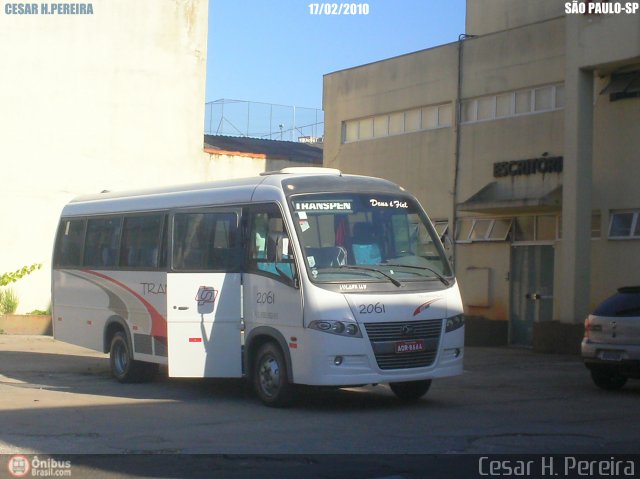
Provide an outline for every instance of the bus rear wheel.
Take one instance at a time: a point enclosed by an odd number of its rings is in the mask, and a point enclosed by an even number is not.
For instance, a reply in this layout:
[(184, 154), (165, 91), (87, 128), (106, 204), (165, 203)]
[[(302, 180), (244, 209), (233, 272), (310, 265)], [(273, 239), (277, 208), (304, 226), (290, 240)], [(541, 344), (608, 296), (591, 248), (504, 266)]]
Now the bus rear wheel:
[(272, 342), (268, 342), (259, 348), (255, 359), (252, 377), (253, 381), (254, 389), (259, 399), (266, 405), (272, 407), (285, 407), (291, 404), (293, 400), (293, 386), (288, 380), (288, 375), (286, 363), (283, 354), (278, 346)]
[(110, 366), (112, 374), (120, 383), (135, 383), (148, 381), (152, 380), (158, 370), (158, 365), (153, 363), (148, 363), (134, 360), (131, 346), (126, 336), (122, 331), (118, 331), (114, 335), (111, 342), (110, 351)]
[(420, 381), (415, 381), (392, 383), (389, 384), (390, 388), (399, 399), (405, 402), (415, 402), (427, 393), (431, 385), (431, 380), (422, 380)]

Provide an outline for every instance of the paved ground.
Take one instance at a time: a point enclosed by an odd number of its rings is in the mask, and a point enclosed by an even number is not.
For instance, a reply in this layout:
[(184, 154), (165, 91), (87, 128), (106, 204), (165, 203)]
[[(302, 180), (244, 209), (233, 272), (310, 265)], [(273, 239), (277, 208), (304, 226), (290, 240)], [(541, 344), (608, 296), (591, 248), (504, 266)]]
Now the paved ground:
[(151, 384), (121, 385), (110, 378), (106, 356), (55, 341), (48, 337), (0, 335), (0, 453), (60, 454), (113, 453), (301, 454), (290, 459), (297, 468), (315, 454), (409, 454), (464, 453), (486, 454), (503, 453), (640, 453), (640, 381), (630, 381), (622, 391), (611, 393), (593, 387), (586, 369), (577, 357), (535, 354), (528, 350), (504, 348), (467, 348), (464, 376), (435, 381), (427, 396), (417, 404), (407, 406), (397, 401), (386, 386), (333, 390), (304, 389), (296, 407), (284, 410), (265, 408), (247, 391), (242, 381), (159, 379)]

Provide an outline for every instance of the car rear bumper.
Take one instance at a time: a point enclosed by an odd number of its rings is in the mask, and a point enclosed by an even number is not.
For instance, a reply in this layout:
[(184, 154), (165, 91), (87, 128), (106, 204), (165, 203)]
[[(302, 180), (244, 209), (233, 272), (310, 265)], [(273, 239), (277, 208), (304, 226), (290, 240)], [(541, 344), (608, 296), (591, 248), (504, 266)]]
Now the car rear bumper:
[(588, 340), (583, 340), (581, 348), (583, 361), (586, 367), (591, 370), (596, 369), (605, 369), (614, 370), (623, 375), (630, 377), (640, 377), (640, 346), (602, 343), (595, 343)]

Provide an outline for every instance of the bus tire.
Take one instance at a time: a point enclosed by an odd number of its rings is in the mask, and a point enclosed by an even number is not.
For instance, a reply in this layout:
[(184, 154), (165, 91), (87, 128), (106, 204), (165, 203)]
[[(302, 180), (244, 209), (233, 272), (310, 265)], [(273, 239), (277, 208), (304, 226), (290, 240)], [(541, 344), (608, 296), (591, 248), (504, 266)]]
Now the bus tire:
[(110, 347), (110, 362), (111, 372), (115, 379), (122, 383), (136, 383), (150, 381), (154, 377), (158, 370), (158, 365), (153, 363), (148, 363), (134, 360), (131, 346), (124, 332), (118, 331), (113, 336)]
[(283, 354), (278, 345), (273, 342), (267, 342), (259, 348), (255, 358), (252, 377), (255, 392), (263, 404), (272, 407), (285, 407), (291, 404), (293, 400), (293, 385), (288, 381), (287, 368), (286, 362)]
[(391, 383), (389, 385), (394, 394), (401, 400), (405, 402), (415, 402), (427, 393), (431, 385), (431, 380), (421, 380), (419, 381), (415, 381)]

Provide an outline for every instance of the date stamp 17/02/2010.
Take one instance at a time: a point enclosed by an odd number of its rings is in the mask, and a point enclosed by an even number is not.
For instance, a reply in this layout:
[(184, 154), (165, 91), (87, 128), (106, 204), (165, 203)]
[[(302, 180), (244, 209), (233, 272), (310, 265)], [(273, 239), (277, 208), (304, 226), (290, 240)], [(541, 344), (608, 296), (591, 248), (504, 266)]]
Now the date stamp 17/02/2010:
[(369, 3), (310, 3), (308, 6), (310, 15), (325, 16), (347, 16), (368, 15), (370, 11)]

